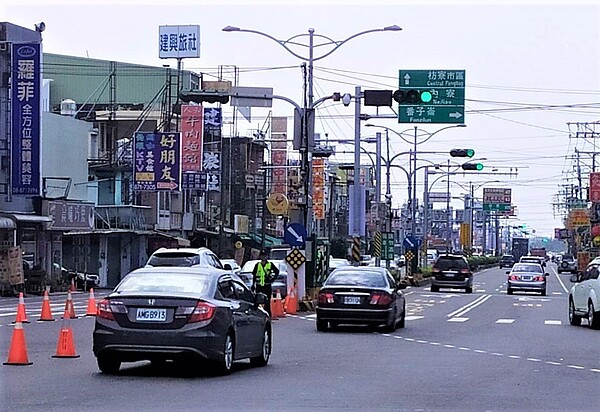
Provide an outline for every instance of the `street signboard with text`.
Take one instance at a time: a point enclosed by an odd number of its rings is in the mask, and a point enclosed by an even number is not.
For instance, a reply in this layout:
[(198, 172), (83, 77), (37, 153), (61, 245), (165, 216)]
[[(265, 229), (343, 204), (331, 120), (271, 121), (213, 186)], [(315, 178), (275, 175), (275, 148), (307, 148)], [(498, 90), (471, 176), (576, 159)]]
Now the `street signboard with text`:
[(600, 202), (600, 172), (592, 172), (588, 175), (590, 176), (589, 199), (592, 202)]
[(399, 70), (399, 91), (408, 92), (413, 90), (426, 91), (431, 94), (431, 101), (424, 103), (416, 103), (402, 102), (399, 105), (398, 123), (442, 123), (463, 124), (465, 111), (464, 105), (465, 95), (465, 70)]
[(511, 212), (511, 189), (501, 188), (483, 188), (483, 210), (488, 211), (494, 211)]

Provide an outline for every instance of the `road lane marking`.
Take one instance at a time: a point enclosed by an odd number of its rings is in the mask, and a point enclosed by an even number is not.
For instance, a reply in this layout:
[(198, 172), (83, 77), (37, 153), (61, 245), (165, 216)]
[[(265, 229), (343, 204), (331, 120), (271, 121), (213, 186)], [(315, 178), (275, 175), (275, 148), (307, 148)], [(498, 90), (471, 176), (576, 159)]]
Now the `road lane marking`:
[(455, 316), (460, 317), (471, 310), (480, 305), (492, 297), (492, 295), (482, 295), (473, 301), (448, 314), (447, 317), (451, 317)]
[(569, 291), (568, 289), (565, 285), (559, 274), (558, 275), (556, 271), (553, 267), (552, 270), (554, 274), (555, 278), (557, 278), (561, 286), (565, 292), (565, 293), (569, 293)]
[(546, 361), (545, 363), (550, 365), (557, 366), (561, 366), (562, 364), (558, 362)]
[(455, 322), (460, 323), (465, 322), (469, 320), (469, 318), (456, 317), (446, 320), (449, 322)]
[(544, 323), (546, 325), (562, 325), (562, 321), (558, 320), (545, 320)]
[(541, 362), (541, 360), (536, 358), (527, 358), (528, 361), (537, 362)]
[(598, 373), (600, 373), (600, 369), (590, 369), (590, 371)]
[(425, 317), (423, 316), (406, 316), (405, 319), (406, 321), (410, 321), (422, 319)]
[(446, 344), (442, 346), (445, 346), (443, 347), (450, 348), (455, 348), (456, 346), (448, 344)]
[(585, 367), (576, 365), (567, 365), (568, 368), (577, 369), (577, 370), (581, 370), (585, 369)]
[(504, 354), (496, 352), (493, 352), (492, 355), (497, 356), (504, 356)]
[(563, 295), (563, 293), (561, 292), (552, 292), (553, 295)]
[(415, 342), (423, 344), (427, 344), (429, 342), (427, 341), (422, 340), (418, 340)]
[(469, 351), (472, 349), (465, 347), (460, 347), (457, 349), (465, 351)]
[(521, 357), (522, 356), (514, 355), (509, 355), (508, 357), (512, 359), (520, 359)]
[(478, 350), (473, 350), (473, 352), (484, 354), (488, 353), (486, 352), (488, 351), (482, 350), (476, 349)]
[(494, 323), (501, 324), (511, 324), (516, 321), (515, 320), (515, 319), (499, 319)]

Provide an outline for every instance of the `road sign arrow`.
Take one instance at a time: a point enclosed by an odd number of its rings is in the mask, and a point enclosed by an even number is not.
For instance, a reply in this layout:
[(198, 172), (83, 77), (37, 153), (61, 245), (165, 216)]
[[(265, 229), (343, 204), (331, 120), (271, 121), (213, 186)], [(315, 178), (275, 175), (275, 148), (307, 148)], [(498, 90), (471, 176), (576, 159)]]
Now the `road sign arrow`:
[(298, 234), (292, 227), (288, 227), (288, 232), (289, 232), (296, 238), (297, 242), (303, 242), (303, 237)]
[(410, 83), (411, 76), (407, 73), (404, 77), (404, 83), (405, 85), (409, 85)]
[(450, 112), (449, 117), (458, 119), (459, 118), (463, 116), (462, 113), (458, 112), (453, 112), (455, 113), (451, 113)]

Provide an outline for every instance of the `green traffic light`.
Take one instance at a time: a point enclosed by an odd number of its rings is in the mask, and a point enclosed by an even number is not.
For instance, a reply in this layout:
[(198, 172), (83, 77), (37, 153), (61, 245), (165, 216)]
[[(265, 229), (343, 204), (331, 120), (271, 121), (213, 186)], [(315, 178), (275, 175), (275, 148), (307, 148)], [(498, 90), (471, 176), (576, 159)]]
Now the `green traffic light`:
[(422, 91), (420, 97), (422, 102), (425, 103), (429, 103), (432, 99), (432, 94), (428, 91)]
[(479, 163), (476, 164), (476, 169), (479, 171), (483, 170), (484, 166), (483, 164)]
[(473, 157), (475, 153), (476, 152), (472, 149), (467, 149), (466, 153), (468, 157)]

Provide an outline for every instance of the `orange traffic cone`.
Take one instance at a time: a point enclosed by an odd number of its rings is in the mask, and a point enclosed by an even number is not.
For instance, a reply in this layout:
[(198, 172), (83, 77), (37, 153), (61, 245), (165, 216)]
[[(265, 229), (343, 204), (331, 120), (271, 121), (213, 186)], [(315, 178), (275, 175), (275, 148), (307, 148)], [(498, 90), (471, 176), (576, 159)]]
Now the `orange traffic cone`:
[(97, 312), (96, 302), (95, 299), (93, 288), (90, 288), (87, 310), (86, 316), (96, 316)]
[(31, 365), (32, 363), (28, 359), (26, 343), (24, 331), (22, 322), (16, 322), (14, 328), (8, 358), (4, 365)]
[(295, 289), (293, 287), (289, 289), (289, 292), (286, 298), (286, 313), (292, 315), (293, 315), (297, 314), (298, 306), (298, 301), (297, 297), (295, 293)]
[(38, 321), (54, 321), (51, 310), (48, 292), (49, 291), (45, 290), (43, 300), (40, 318), (39, 317)]
[(19, 323), (17, 322), (26, 323), (30, 323), (27, 318), (23, 292), (20, 292), (19, 296), (19, 300), (17, 310), (16, 318), (14, 322), (12, 323)]
[(64, 313), (63, 315), (63, 319), (76, 319), (77, 317), (75, 313), (71, 292), (69, 291), (68, 290)]
[(273, 316), (276, 317), (284, 317), (283, 304), (281, 294), (279, 289), (277, 289), (275, 300), (275, 309), (272, 308)]
[(274, 294), (272, 294), (270, 298), (270, 304), (271, 316), (271, 320), (277, 320), (278, 316), (277, 315), (277, 303), (276, 298)]
[(68, 290), (71, 292), (75, 292), (77, 290), (76, 288), (74, 279), (72, 277), (71, 281), (70, 286)]
[(80, 356), (76, 354), (73, 333), (70, 326), (65, 327), (63, 324), (60, 331), (57, 346), (56, 354), (51, 357), (56, 358), (76, 358)]

